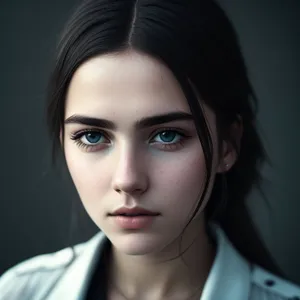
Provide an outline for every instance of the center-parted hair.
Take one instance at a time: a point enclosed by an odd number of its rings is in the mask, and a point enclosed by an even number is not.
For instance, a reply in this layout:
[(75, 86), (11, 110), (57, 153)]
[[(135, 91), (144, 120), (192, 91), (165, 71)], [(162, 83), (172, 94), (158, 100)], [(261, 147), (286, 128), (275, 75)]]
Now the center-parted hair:
[(58, 46), (56, 62), (49, 85), (48, 98), (48, 123), (53, 142), (54, 153), (60, 149), (60, 131), (64, 129), (65, 106), (66, 95), (73, 74), (82, 63), (96, 56), (132, 50), (147, 54), (163, 63), (173, 72), (187, 99), (202, 146), (206, 163), (206, 183), (199, 182), (199, 188), (203, 185), (204, 191), (191, 219), (195, 216), (206, 194), (212, 171), (213, 143), (201, 104), (205, 103), (213, 110), (216, 116), (219, 146), (222, 140), (229, 140), (234, 146), (234, 138), (230, 133), (230, 126), (236, 122), (242, 122), (243, 134), (240, 146), (236, 148), (238, 155), (237, 163), (225, 174), (217, 174), (212, 194), (205, 210), (206, 219), (220, 224), (236, 248), (249, 260), (275, 273), (280, 273), (262, 242), (246, 208), (246, 199), (254, 186), (260, 187), (261, 181), (260, 168), (267, 158), (256, 127), (256, 118), (257, 102), (247, 74), (246, 68), (237, 37), (232, 25), (223, 10), (212, 0), (86, 0), (75, 10), (65, 27)]

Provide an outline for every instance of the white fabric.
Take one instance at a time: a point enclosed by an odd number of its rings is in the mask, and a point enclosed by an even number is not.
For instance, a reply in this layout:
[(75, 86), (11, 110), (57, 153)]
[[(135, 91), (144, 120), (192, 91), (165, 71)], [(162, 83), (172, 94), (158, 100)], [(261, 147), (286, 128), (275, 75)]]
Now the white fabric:
[[(0, 300), (87, 300), (85, 297), (90, 282), (90, 278), (99, 258), (100, 253), (107, 240), (103, 233), (99, 233), (89, 241), (75, 247), (77, 258), (72, 261), (72, 251), (68, 248), (53, 254), (42, 255), (28, 260), (8, 270), (0, 279)], [(207, 280), (200, 300), (300, 300), (300, 288), (293, 284), (277, 277), (269, 273), (257, 266), (251, 266), (233, 247), (221, 229), (217, 227), (214, 227), (215, 236), (217, 244), (217, 254)], [(269, 286), (265, 283), (272, 281), (272, 285)]]

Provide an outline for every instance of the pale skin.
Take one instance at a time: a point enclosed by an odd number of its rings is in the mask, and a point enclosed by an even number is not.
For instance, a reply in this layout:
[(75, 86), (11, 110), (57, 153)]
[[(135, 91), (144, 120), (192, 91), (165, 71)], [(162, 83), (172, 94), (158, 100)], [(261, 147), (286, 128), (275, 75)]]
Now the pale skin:
[[(174, 113), (191, 114), (190, 110), (182, 90), (169, 69), (160, 62), (146, 55), (131, 51), (117, 54), (99, 56), (89, 60), (79, 67), (72, 78), (66, 98), (64, 149), (69, 171), (82, 202), (90, 217), (105, 234), (112, 243), (112, 252), (109, 270), (109, 299), (137, 299), (141, 300), (166, 299), (199, 299), (215, 255), (215, 248), (204, 229), (203, 211), (213, 184), (213, 178), (217, 172), (225, 172), (235, 163), (236, 153), (229, 143), (223, 142), (223, 153), (214, 152), (213, 172), (209, 191), (200, 211), (184, 233), (181, 243), (182, 250), (193, 244), (183, 256), (169, 261), (167, 260), (178, 256), (179, 237), (188, 221), (199, 198), (205, 178), (205, 162), (203, 152), (192, 118), (175, 119), (159, 124), (139, 122), (144, 119)], [(107, 215), (120, 207), (132, 208), (136, 206), (157, 212), (161, 215), (146, 229), (131, 231), (121, 229)], [(212, 111), (204, 105), (208, 122), (216, 149), (217, 145), (215, 117)], [(109, 126), (105, 123), (95, 125), (81, 123), (73, 117), (78, 115), (90, 118), (110, 120)], [(88, 135), (82, 130), (93, 130), (93, 135)], [(81, 147), (82, 143), (89, 148)]]

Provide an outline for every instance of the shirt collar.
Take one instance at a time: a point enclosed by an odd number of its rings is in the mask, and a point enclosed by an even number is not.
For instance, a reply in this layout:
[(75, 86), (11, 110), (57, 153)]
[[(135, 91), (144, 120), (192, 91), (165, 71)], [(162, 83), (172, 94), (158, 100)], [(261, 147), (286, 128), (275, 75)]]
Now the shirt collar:
[(247, 299), (249, 298), (251, 279), (251, 270), (250, 265), (234, 248), (221, 228), (215, 225), (211, 225), (212, 232), (217, 244), (217, 253), (203, 290), (200, 300), (218, 300)]
[[(211, 225), (212, 233), (216, 240), (217, 248), (217, 253), (203, 290), (200, 300), (218, 300), (247, 299), (249, 298), (251, 278), (251, 271), (249, 263), (236, 251), (226, 236), (222, 229), (215, 225)], [(101, 258), (101, 254), (108, 240), (103, 233), (99, 233), (84, 245), (82, 251), (73, 263), (71, 263), (62, 277), (55, 286), (47, 300), (67, 299), (72, 300), (83, 300), (87, 291), (93, 272), (98, 262)]]
[(102, 232), (96, 234), (93, 238), (81, 246), (77, 247), (76, 259), (68, 266), (66, 270), (62, 276), (56, 284), (47, 299), (48, 300), (66, 299), (71, 300), (84, 300), (93, 272), (95, 269), (103, 251), (108, 240)]

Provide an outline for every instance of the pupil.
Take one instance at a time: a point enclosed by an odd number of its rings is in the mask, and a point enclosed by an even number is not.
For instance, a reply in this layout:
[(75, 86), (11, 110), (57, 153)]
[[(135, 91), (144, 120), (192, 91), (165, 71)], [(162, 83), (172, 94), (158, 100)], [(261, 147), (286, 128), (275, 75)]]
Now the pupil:
[(161, 133), (161, 137), (162, 141), (167, 142), (172, 142), (174, 139), (176, 135), (176, 133), (171, 131), (168, 131)]
[(86, 138), (89, 143), (95, 143), (99, 142), (100, 138), (101, 140), (101, 135), (94, 133), (90, 133), (86, 135)]

